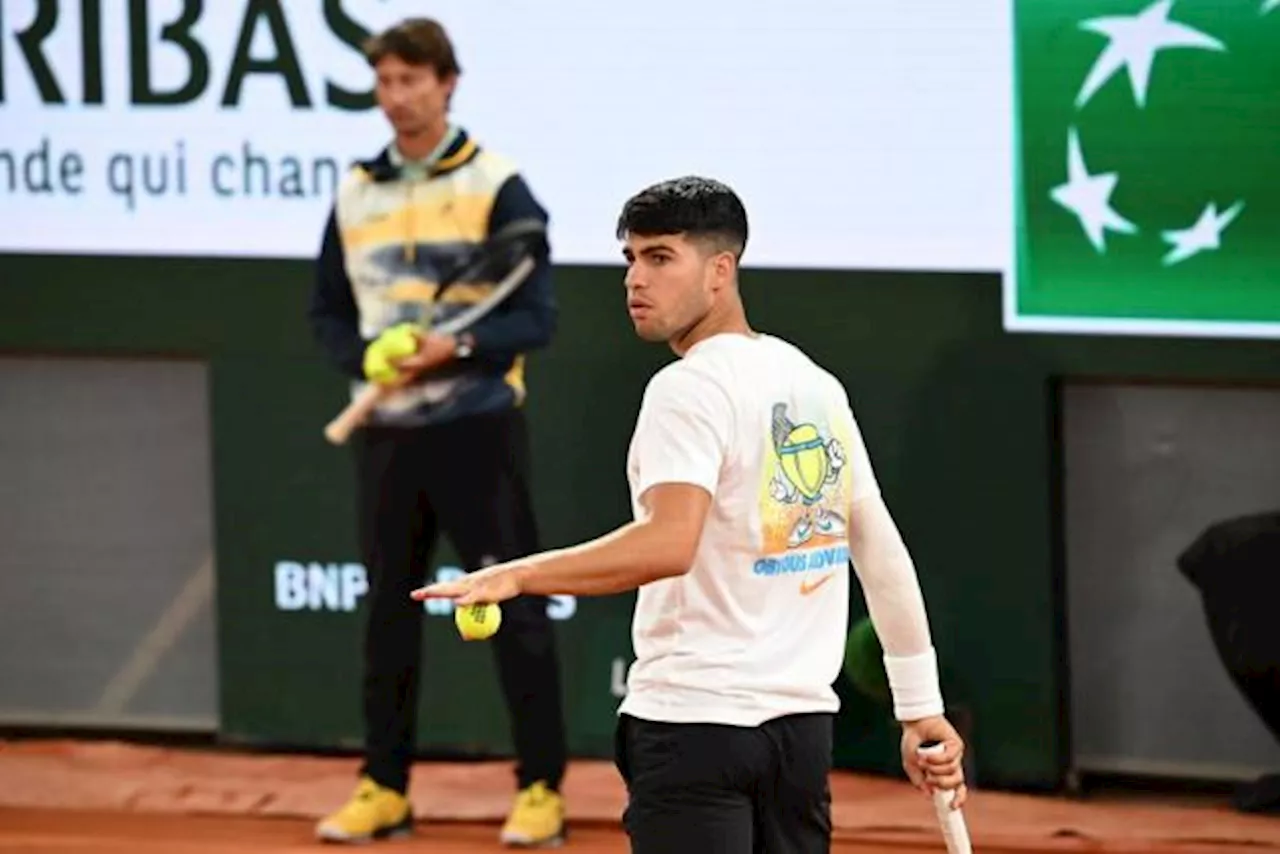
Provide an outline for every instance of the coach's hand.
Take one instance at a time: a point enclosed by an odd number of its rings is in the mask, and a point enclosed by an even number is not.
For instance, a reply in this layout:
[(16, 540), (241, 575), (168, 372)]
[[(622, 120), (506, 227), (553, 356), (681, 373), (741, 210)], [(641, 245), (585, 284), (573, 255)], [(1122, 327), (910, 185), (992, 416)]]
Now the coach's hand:
[(402, 323), (391, 327), (385, 330), (366, 347), (363, 358), (363, 371), (367, 379), (381, 385), (396, 385), (403, 377), (401, 367), (404, 359), (414, 354), (420, 347), (420, 334), (414, 324)]
[(417, 348), (415, 352), (400, 360), (397, 365), (400, 370), (412, 376), (431, 370), (453, 360), (457, 349), (457, 342), (454, 336), (419, 331)]
[[(936, 790), (956, 790), (952, 806), (957, 809), (962, 806), (967, 796), (962, 763), (964, 744), (956, 730), (944, 716), (935, 716), (913, 721), (904, 722), (901, 749), (904, 768), (912, 783), (923, 791), (930, 794)], [(939, 752), (922, 756), (919, 752), (920, 747), (927, 742), (940, 742), (944, 748)]]
[(415, 590), (410, 593), (412, 598), (419, 601), (435, 598), (451, 599), (458, 605), (498, 603), (520, 595), (521, 589), (517, 564), (498, 564), (446, 582), (437, 582)]
[(411, 382), (421, 374), (453, 360), (457, 347), (454, 336), (429, 333), (416, 324), (402, 323), (384, 330), (364, 351), (363, 368), (366, 378), (382, 386), (399, 387)]

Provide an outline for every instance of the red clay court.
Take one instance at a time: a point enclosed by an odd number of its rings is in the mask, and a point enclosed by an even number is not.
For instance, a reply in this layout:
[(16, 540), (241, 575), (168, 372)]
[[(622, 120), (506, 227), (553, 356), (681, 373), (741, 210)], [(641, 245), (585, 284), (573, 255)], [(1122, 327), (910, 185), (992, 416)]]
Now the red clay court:
[[(312, 823), (350, 793), (356, 759), (169, 748), (101, 741), (17, 740), (0, 743), (0, 852), (40, 852), (44, 854), (244, 854), (342, 850), (313, 840)], [(1257, 854), (1280, 850), (1280, 819), (1241, 815), (1228, 807), (1224, 798), (1094, 798), (1085, 800), (978, 791), (966, 811), (976, 853), (989, 854), (1028, 852), (1126, 852), (1130, 854)], [(443, 854), (500, 850), (496, 829), (511, 801), (510, 765), (499, 762), (478, 763), (420, 763), (414, 770), (412, 797), (420, 820), (415, 838), (360, 849)], [(833, 776), (837, 851), (841, 854), (911, 854), (944, 851), (928, 801), (897, 780), (841, 772)], [(592, 854), (628, 851), (618, 822), (625, 795), (615, 769), (608, 762), (583, 762), (574, 763), (564, 785), (572, 824), (566, 850)]]

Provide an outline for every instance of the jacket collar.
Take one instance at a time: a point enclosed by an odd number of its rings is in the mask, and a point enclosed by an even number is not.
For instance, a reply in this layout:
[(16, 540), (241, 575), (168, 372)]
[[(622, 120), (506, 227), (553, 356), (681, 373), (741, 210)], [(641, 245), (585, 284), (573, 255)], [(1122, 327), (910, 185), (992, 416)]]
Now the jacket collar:
[(398, 180), (409, 177), (407, 173), (411, 171), (425, 169), (425, 175), (428, 179), (454, 171), (471, 161), (480, 151), (479, 145), (469, 137), (464, 128), (451, 125), (440, 145), (425, 161), (417, 164), (406, 162), (393, 143), (388, 145), (372, 160), (357, 161), (356, 166), (365, 171), (374, 182), (379, 183)]

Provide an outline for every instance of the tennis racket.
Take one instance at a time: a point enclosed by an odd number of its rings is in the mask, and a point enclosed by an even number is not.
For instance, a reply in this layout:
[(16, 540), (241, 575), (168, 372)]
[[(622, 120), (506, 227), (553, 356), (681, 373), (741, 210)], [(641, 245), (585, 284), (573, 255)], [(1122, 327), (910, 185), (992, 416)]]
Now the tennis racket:
[[(946, 846), (948, 854), (971, 854), (972, 850), (971, 842), (962, 810), (954, 810), (950, 807), (956, 793), (952, 790), (938, 790), (933, 793), (933, 802), (936, 814)], [(919, 749), (920, 754), (941, 753), (944, 749), (943, 743), (935, 741), (930, 741), (923, 744)]]
[[(534, 271), (536, 247), (546, 239), (546, 225), (536, 218), (515, 221), (500, 229), (458, 261), (439, 281), (424, 325), (431, 331), (443, 335), (456, 334), (470, 327), (504, 301)], [(357, 395), (324, 429), (325, 438), (334, 445), (344, 444), (353, 432), (364, 423), (377, 407), (398, 389), (371, 383)], [(444, 321), (435, 323), (443, 295), (455, 284), (466, 281), (491, 281), (500, 274), (500, 279), (489, 294), (482, 300)]]

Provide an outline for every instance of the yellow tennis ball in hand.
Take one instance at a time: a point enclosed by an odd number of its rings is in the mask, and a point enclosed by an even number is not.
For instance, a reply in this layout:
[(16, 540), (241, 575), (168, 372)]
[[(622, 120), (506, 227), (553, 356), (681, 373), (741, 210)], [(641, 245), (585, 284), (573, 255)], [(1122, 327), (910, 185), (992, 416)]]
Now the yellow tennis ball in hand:
[(473, 604), (454, 607), (455, 623), (461, 635), (464, 640), (482, 640), (491, 637), (498, 629), (501, 623), (501, 610), (497, 604)]

